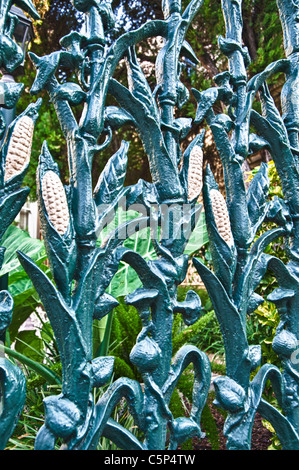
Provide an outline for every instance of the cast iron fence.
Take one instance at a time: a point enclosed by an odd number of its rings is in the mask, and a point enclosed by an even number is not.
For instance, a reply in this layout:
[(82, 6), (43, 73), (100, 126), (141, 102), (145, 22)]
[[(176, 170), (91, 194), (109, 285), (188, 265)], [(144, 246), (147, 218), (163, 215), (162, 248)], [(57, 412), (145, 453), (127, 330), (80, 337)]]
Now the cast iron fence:
[[(45, 421), (36, 438), (35, 449), (53, 449), (60, 438), (67, 449), (96, 449), (101, 436), (107, 436), (121, 449), (140, 450), (166, 449), (172, 450), (192, 436), (202, 437), (200, 422), (210, 385), (211, 369), (208, 357), (194, 346), (184, 345), (173, 359), (171, 337), (174, 313), (180, 313), (188, 326), (201, 316), (201, 298), (191, 290), (183, 302), (177, 301), (177, 289), (186, 277), (188, 258), (184, 251), (201, 209), (197, 201), (202, 191), (213, 266), (211, 271), (196, 257), (193, 262), (208, 292), (222, 332), (225, 349), (226, 375), (215, 379), (216, 403), (227, 411), (225, 430), (228, 449), (249, 449), (254, 418), (257, 411), (273, 425), (284, 449), (299, 449), (298, 373), (299, 255), (298, 131), (299, 127), (298, 98), (299, 0), (277, 0), (284, 33), (285, 59), (273, 63), (248, 81), (246, 70), (250, 63), (248, 51), (242, 44), (242, 0), (221, 0), (227, 35), (219, 38), (219, 48), (228, 58), (229, 70), (215, 77), (216, 86), (203, 91), (192, 90), (198, 104), (195, 120), (175, 117), (175, 111), (189, 100), (189, 92), (180, 80), (182, 56), (196, 63), (196, 56), (184, 37), (204, 0), (191, 0), (183, 12), (180, 0), (162, 0), (163, 20), (152, 20), (120, 36), (108, 48), (105, 35), (115, 24), (110, 0), (73, 0), (73, 5), (86, 16), (85, 33), (73, 32), (61, 39), (61, 50), (42, 57), (29, 54), (38, 74), (30, 92), (35, 95), (46, 89), (54, 106), (67, 142), (70, 184), (63, 187), (58, 168), (44, 142), (37, 172), (39, 205), (45, 243), (54, 282), (26, 255), (19, 253), (19, 259), (35, 287), (53, 328), (61, 359), (63, 380), (61, 393), (44, 399)], [(108, 382), (113, 372), (113, 357), (93, 357), (93, 319), (103, 319), (118, 303), (106, 291), (122, 260), (128, 263), (139, 276), (143, 286), (127, 296), (126, 303), (136, 307), (143, 325), (129, 358), (142, 376), (143, 385), (125, 377), (115, 380), (95, 403), (92, 391)], [(20, 188), (29, 160), (30, 141), (39, 105), (38, 100), (11, 124), (1, 151), (0, 188), (1, 238), (26, 200), (29, 188)], [(281, 358), (282, 370), (271, 364), (261, 365), (261, 345), (249, 345), (246, 330), (247, 315), (264, 301), (255, 291), (267, 270), (271, 270), (280, 285), (267, 298), (276, 305), (281, 318), (272, 347)], [(129, 144), (125, 141), (108, 162), (94, 190), (92, 185), (91, 170), (94, 157), (109, 146), (114, 132), (130, 124), (139, 134), (149, 161), (152, 183), (140, 180), (136, 185), (124, 186)], [(3, 356), (0, 364), (1, 394), (1, 448), (5, 447), (23, 407), (25, 398), (25, 379), (21, 370)], [(11, 71), (22, 61), (22, 54), (12, 39), (14, 19), (9, 10), (13, 2), (35, 17), (36, 12), (31, 0), (1, 0), (1, 67)], [(180, 142), (197, 123), (207, 125), (211, 130), (223, 165), (226, 195), (224, 200), (209, 167), (202, 172), (204, 131), (196, 136), (182, 155)], [(262, 164), (246, 192), (241, 164), (257, 149), (267, 149), (273, 158), (282, 184), (284, 199), (268, 200), (269, 182), (266, 165)], [(174, 418), (168, 405), (181, 375), (191, 363), (194, 375), (193, 400), (189, 417)], [(135, 48), (142, 40), (161, 35), (165, 43), (155, 59), (156, 87), (152, 92), (140, 65)], [(151, 240), (157, 257), (148, 262), (137, 252), (122, 245), (129, 235), (147, 226), (151, 227)], [(141, 216), (120, 226), (98, 247), (99, 232), (111, 221), (120, 201), (125, 209), (139, 204)], [(142, 441), (110, 417), (115, 407), (124, 398), (143, 437)], [(268, 89), (267, 80), (277, 72), (284, 72), (286, 80), (282, 90), (282, 117), (278, 111)], [(0, 294), (1, 337), (3, 341), (13, 313), (13, 298), (4, 289)], [(288, 265), (264, 252), (269, 243), (283, 236), (289, 260)], [(22, 89), (21, 85), (3, 85), (6, 107), (14, 106)], [(79, 83), (60, 83), (56, 76), (57, 69), (64, 66), (75, 71)], [(128, 87), (113, 78), (115, 69), (122, 58), (127, 62)], [(261, 396), (267, 379), (271, 381), (278, 405), (274, 407)], [(260, 225), (271, 220), (275, 226), (258, 237)], [(84, 103), (81, 119), (77, 121), (72, 108)], [(262, 104), (261, 114), (252, 109), (257, 93)], [(212, 106), (219, 100), (225, 112), (216, 114)], [(112, 95), (119, 106), (106, 106), (107, 95)]]

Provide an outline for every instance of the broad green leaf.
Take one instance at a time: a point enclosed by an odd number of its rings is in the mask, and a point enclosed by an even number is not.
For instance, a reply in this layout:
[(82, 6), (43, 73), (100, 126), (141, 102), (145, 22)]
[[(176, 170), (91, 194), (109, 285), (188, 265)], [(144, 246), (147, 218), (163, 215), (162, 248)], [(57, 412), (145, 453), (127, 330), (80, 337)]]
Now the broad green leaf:
[(22, 270), (22, 268), (16, 254), (17, 250), (19, 250), (26, 254), (35, 261), (37, 261), (42, 258), (46, 258), (44, 247), (44, 243), (40, 240), (33, 238), (25, 231), (13, 225), (11, 225), (6, 232), (3, 238), (2, 237), (1, 245), (6, 248), (4, 256), (4, 261), (3, 266), (0, 272), (0, 277), (7, 273), (11, 274), (10, 275)]
[[(120, 266), (109, 287), (109, 293), (115, 297), (124, 296), (138, 288), (142, 285), (140, 280), (134, 269), (130, 267), (127, 263), (121, 261)], [(124, 246), (132, 249), (136, 252), (142, 255), (143, 258), (147, 261), (156, 259), (156, 254), (149, 235), (150, 229), (148, 228), (139, 232), (124, 242)]]
[(18, 333), (15, 349), (16, 351), (30, 359), (37, 362), (43, 362), (44, 358), (43, 349), (43, 343), (41, 339), (36, 335), (35, 331), (31, 330), (23, 330)]
[(209, 239), (205, 220), (205, 213), (201, 212), (197, 223), (193, 232), (185, 249), (184, 253), (190, 255), (194, 254), (197, 251), (203, 246), (208, 243)]
[[(116, 298), (121, 296), (125, 296), (141, 286), (141, 282), (135, 271), (126, 262), (121, 262), (118, 270), (109, 287), (108, 292)], [(133, 234), (124, 234), (125, 239), (123, 246), (132, 250), (140, 254), (146, 261), (155, 260), (157, 256), (151, 238), (151, 231), (150, 227), (141, 228)], [(197, 251), (208, 242), (208, 236), (205, 221), (205, 214), (201, 212), (199, 219), (187, 245), (185, 250), (185, 254), (191, 255)], [(116, 211), (114, 220), (102, 231), (98, 240), (98, 245), (104, 244), (108, 234), (129, 220), (136, 218), (140, 215), (137, 211), (130, 210), (126, 212), (120, 209)], [(127, 238), (125, 237), (131, 235)]]
[(27, 232), (13, 225), (11, 225), (6, 232), (1, 243), (5, 248), (4, 260), (2, 268), (0, 272), (0, 277), (9, 274), (9, 284), (8, 289), (14, 300), (14, 309), (13, 318), (9, 329), (11, 340), (14, 339), (20, 327), (35, 310), (37, 306), (41, 303), (34, 287), (31, 281), (22, 267), (16, 254), (18, 249), (25, 253), (37, 263), (41, 269), (49, 271), (48, 267), (42, 264), (45, 260), (47, 256), (45, 251), (43, 242), (35, 238), (31, 238)]

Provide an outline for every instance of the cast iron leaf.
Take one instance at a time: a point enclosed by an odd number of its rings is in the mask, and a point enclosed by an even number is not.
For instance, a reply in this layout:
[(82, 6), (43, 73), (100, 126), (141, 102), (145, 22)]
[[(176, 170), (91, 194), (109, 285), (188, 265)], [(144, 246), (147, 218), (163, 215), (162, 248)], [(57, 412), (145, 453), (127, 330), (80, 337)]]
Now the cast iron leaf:
[(96, 388), (104, 386), (108, 381), (110, 379), (113, 372), (114, 362), (114, 357), (98, 357), (92, 360), (92, 387), (96, 387)]
[(201, 313), (201, 299), (195, 291), (190, 290), (187, 293), (185, 300), (182, 302), (176, 302), (174, 306), (174, 311), (182, 314), (184, 321), (187, 325), (192, 325), (199, 317)]
[(114, 79), (110, 79), (109, 90), (116, 99), (123, 109), (133, 117), (148, 157), (153, 179), (158, 195), (160, 201), (175, 199), (180, 200), (183, 198), (183, 191), (179, 179), (179, 172), (177, 166), (177, 162), (173, 162), (173, 156), (168, 153), (164, 140), (161, 128), (160, 118), (157, 120), (147, 107), (126, 88)]
[(128, 450), (127, 449), (140, 451), (145, 450), (145, 446), (128, 430), (126, 429), (117, 422), (111, 418), (109, 418), (103, 431), (102, 435), (116, 444), (119, 449)]
[(194, 382), (192, 398), (192, 406), (189, 418), (181, 418), (170, 423), (171, 441), (170, 445), (172, 449), (176, 448), (178, 444), (183, 442), (191, 435), (195, 435), (202, 436), (200, 425), (201, 415), (206, 402), (207, 397), (210, 385), (211, 375), (211, 366), (206, 354), (197, 349), (195, 346), (185, 345), (178, 351), (173, 360), (171, 373), (161, 389), (167, 404), (184, 370), (192, 363), (194, 372)]
[(152, 94), (151, 90), (146, 79), (139, 63), (137, 57), (135, 49), (132, 47), (128, 49), (128, 59), (127, 63), (128, 73), (128, 79), (129, 89), (132, 94), (140, 103), (146, 110), (146, 111), (151, 117), (157, 121), (160, 119), (157, 106)]
[(29, 56), (34, 65), (37, 70), (37, 75), (31, 89), (31, 94), (37, 94), (41, 92), (49, 83), (55, 74), (60, 62), (61, 55), (61, 51), (57, 51), (43, 57), (39, 57), (35, 54), (29, 51)]
[[(18, 255), (21, 263), (31, 280), (43, 304), (46, 311), (54, 332), (63, 368), (64, 380), (64, 390), (70, 399), (79, 403), (84, 408), (87, 404), (90, 387), (86, 374), (84, 370), (84, 366), (89, 345), (89, 336), (82, 334), (79, 321), (76, 317), (76, 313), (64, 300), (62, 296), (50, 280), (36, 264), (29, 258), (18, 251)], [(66, 336), (72, 338), (72, 341), (65, 341)], [(85, 313), (82, 307), (81, 315)], [(87, 305), (91, 308), (91, 304)]]
[(107, 293), (104, 293), (97, 298), (95, 305), (94, 312), (93, 317), (94, 315), (94, 319), (100, 320), (101, 319), (113, 310), (113, 308), (118, 307), (119, 303), (113, 296)]
[(110, 205), (119, 194), (123, 187), (126, 175), (127, 163), (128, 160), (127, 155), (130, 143), (123, 141), (120, 148), (109, 160), (100, 176), (94, 192), (94, 197), (97, 207), (101, 210), (100, 206)]
[(62, 395), (54, 396), (49, 396), (44, 399), (46, 425), (50, 430), (56, 437), (61, 437), (65, 439), (70, 438), (74, 434), (76, 434), (79, 421), (80, 421), (80, 411), (74, 402), (71, 401), (67, 398)]
[(266, 163), (262, 162), (261, 166), (258, 172), (254, 177), (249, 186), (247, 193), (247, 199), (248, 211), (250, 219), (252, 226), (252, 237), (254, 237), (259, 227), (263, 221), (266, 216), (266, 203), (268, 198), (270, 182), (268, 175), (268, 166)]
[[(93, 450), (97, 448), (99, 439), (103, 432), (112, 412), (116, 405), (123, 398), (125, 398), (132, 416), (135, 422), (142, 431), (144, 429), (143, 416), (143, 393), (140, 384), (136, 381), (123, 377), (123, 378), (116, 380), (109, 388), (107, 392), (103, 394), (96, 404), (93, 417), (94, 421), (92, 427), (82, 441), (82, 443), (74, 441), (69, 443), (69, 449)], [(136, 440), (129, 431), (124, 431), (123, 427), (122, 430), (117, 430), (116, 443), (120, 438), (119, 433), (123, 437), (124, 432), (126, 433), (126, 442), (133, 442), (136, 448)]]
[(227, 377), (218, 377), (213, 381), (215, 388), (216, 398), (214, 403), (219, 406), (233, 413), (244, 409), (246, 396), (245, 391), (237, 382), (226, 376)]
[(78, 84), (72, 83), (66, 83), (68, 84), (63, 84), (59, 86), (55, 92), (54, 99), (62, 100), (66, 100), (67, 101), (72, 105), (78, 105), (85, 101), (86, 99), (86, 94), (81, 88)]
[(241, 379), (246, 381), (246, 368), (250, 366), (246, 356), (246, 351), (248, 351), (248, 344), (246, 334), (241, 316), (233, 302), (230, 299), (224, 287), (216, 276), (199, 260), (193, 257), (193, 262), (200, 276), (204, 283), (216, 313), (222, 333), (226, 352), (226, 359), (227, 375), (232, 378), (236, 377), (240, 381), (238, 374), (238, 370), (241, 361), (244, 371), (244, 375)]
[(3, 338), (3, 335), (11, 323), (13, 310), (13, 299), (11, 295), (8, 291), (1, 291), (0, 294), (0, 338)]
[(25, 203), (27, 198), (30, 191), (30, 188), (25, 187), (18, 190), (1, 198), (0, 199), (0, 218), (1, 222), (0, 233), (0, 240), (1, 240), (5, 232), (14, 220), (21, 209)]
[(26, 380), (24, 375), (20, 368), (16, 366), (10, 361), (2, 357), (0, 359), (0, 388), (1, 392), (0, 401), (0, 408), (2, 411), (0, 415), (0, 424), (1, 428), (0, 441), (0, 449), (4, 449), (17, 423), (25, 403), (26, 393)]
[(10, 3), (14, 3), (22, 9), (31, 15), (31, 17), (35, 19), (36, 20), (40, 18), (40, 16), (35, 7), (33, 2), (30, 0), (14, 0), (13, 2), (11, 1)]
[(129, 124), (137, 126), (137, 125), (132, 115), (123, 109), (116, 106), (107, 106), (104, 111), (104, 123), (105, 127), (109, 127), (113, 130), (117, 130), (123, 126)]

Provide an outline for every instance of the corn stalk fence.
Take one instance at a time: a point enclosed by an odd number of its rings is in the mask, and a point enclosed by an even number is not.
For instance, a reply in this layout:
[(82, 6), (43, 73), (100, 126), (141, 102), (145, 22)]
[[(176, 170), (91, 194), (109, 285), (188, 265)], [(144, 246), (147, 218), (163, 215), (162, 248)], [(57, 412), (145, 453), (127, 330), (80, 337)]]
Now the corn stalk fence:
[[(242, 0), (221, 0), (227, 35), (219, 38), (219, 47), (228, 59), (228, 70), (215, 77), (216, 86), (203, 91), (191, 90), (198, 104), (195, 119), (175, 117), (175, 111), (189, 100), (188, 90), (181, 81), (181, 58), (186, 57), (196, 63), (196, 56), (184, 37), (204, 0), (191, 0), (183, 11), (180, 0), (161, 0), (164, 19), (148, 21), (138, 29), (126, 32), (108, 46), (106, 38), (115, 21), (110, 0), (73, 0), (74, 7), (85, 15), (85, 33), (73, 32), (61, 39), (61, 50), (42, 57), (29, 54), (36, 69), (36, 78), (31, 90), (34, 96), (46, 89), (54, 106), (67, 143), (70, 184), (63, 187), (57, 165), (44, 142), (37, 171), (39, 206), (44, 238), (53, 278), (53, 283), (32, 259), (19, 251), (19, 259), (38, 293), (54, 331), (62, 366), (62, 392), (44, 399), (45, 420), (36, 438), (36, 450), (53, 450), (59, 440), (67, 450), (97, 449), (101, 436), (109, 437), (121, 450), (174, 450), (192, 436), (201, 437), (201, 413), (206, 402), (211, 380), (211, 367), (207, 355), (192, 345), (185, 344), (173, 358), (171, 336), (174, 313), (180, 313), (188, 326), (201, 316), (201, 298), (191, 290), (182, 303), (177, 300), (177, 288), (185, 280), (189, 258), (184, 252), (202, 207), (196, 202), (202, 193), (213, 266), (211, 270), (195, 257), (193, 263), (209, 295), (219, 323), (225, 347), (226, 375), (214, 379), (217, 405), (228, 411), (224, 429), (228, 449), (250, 449), (252, 427), (256, 411), (272, 424), (284, 449), (299, 449), (298, 345), (299, 283), (299, 201), (298, 144), (299, 0), (276, 0), (284, 32), (285, 59), (269, 64), (266, 69), (249, 80), (246, 73), (251, 60), (242, 43)], [(108, 383), (113, 373), (114, 357), (93, 357), (93, 321), (104, 318), (118, 303), (107, 291), (121, 262), (125, 262), (137, 273), (142, 285), (126, 297), (126, 302), (137, 310), (143, 325), (129, 358), (142, 376), (143, 388), (138, 381), (123, 377), (109, 384), (106, 392), (95, 402), (92, 391)], [(29, 189), (21, 186), (29, 162), (32, 134), (40, 103), (39, 99), (11, 123), (1, 149), (0, 194), (0, 239), (25, 202)], [(268, 269), (280, 284), (267, 298), (277, 306), (281, 320), (272, 346), (281, 359), (282, 369), (268, 363), (261, 366), (261, 345), (249, 345), (246, 333), (247, 316), (265, 300), (254, 292)], [(137, 130), (147, 155), (152, 177), (151, 183), (140, 180), (136, 185), (124, 186), (129, 143), (124, 141), (118, 151), (112, 155), (93, 189), (91, 176), (92, 162), (110, 145), (113, 133), (128, 125)], [(0, 360), (0, 447), (4, 449), (24, 405), (26, 390), (24, 373), (4, 355)], [(9, 9), (15, 3), (36, 19), (38, 14), (30, 0), (0, 0), (0, 66), (11, 72), (24, 60), (19, 47), (13, 40), (15, 20)], [(210, 128), (222, 162), (225, 180), (226, 200), (221, 194), (210, 168), (202, 170), (204, 131), (197, 135), (183, 154), (179, 143), (198, 123)], [(241, 164), (256, 150), (265, 148), (270, 152), (282, 184), (284, 199), (268, 200), (269, 182), (267, 166), (263, 164), (246, 191)], [(174, 418), (169, 408), (169, 402), (183, 372), (191, 363), (194, 376), (193, 401), (189, 417)], [(156, 88), (151, 90), (138, 60), (135, 47), (143, 40), (160, 35), (165, 41), (156, 58)], [(156, 259), (148, 260), (123, 244), (129, 235), (149, 226)], [(119, 226), (98, 246), (100, 233), (112, 219), (121, 200), (124, 208), (139, 207), (140, 216)], [(126, 400), (135, 424), (145, 438), (140, 439), (111, 418), (115, 407), (122, 399)], [(6, 289), (0, 292), (0, 332), (3, 343), (13, 312), (13, 298)], [(270, 94), (267, 79), (282, 71), (286, 78), (281, 95), (282, 116)], [(266, 247), (279, 237), (284, 237), (289, 263), (285, 264), (278, 258), (265, 254)], [(6, 108), (12, 108), (19, 98), (23, 86), (5, 84), (1, 90)], [(65, 65), (77, 74), (77, 83), (60, 83), (56, 71)], [(123, 58), (126, 62), (128, 87), (113, 78), (116, 67)], [(262, 394), (267, 380), (272, 383), (278, 406), (266, 401)], [(77, 121), (73, 108), (84, 103), (81, 119)], [(272, 222), (274, 227), (258, 235), (263, 222)], [(262, 103), (261, 114), (252, 108), (257, 95)], [(213, 106), (219, 100), (223, 105), (224, 112), (216, 115)], [(113, 97), (118, 106), (106, 106), (107, 95)]]

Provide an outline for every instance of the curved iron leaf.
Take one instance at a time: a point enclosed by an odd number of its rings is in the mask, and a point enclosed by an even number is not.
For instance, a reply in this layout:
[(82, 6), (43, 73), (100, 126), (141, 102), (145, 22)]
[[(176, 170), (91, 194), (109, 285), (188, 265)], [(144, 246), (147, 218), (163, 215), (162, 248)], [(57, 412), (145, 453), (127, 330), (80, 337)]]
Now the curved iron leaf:
[(262, 162), (261, 166), (258, 172), (254, 177), (249, 186), (247, 193), (247, 202), (249, 217), (251, 222), (252, 228), (252, 241), (255, 236), (258, 229), (267, 215), (266, 204), (268, 198), (270, 182), (268, 175), (268, 166), (266, 163)]
[(127, 154), (129, 146), (128, 142), (123, 141), (120, 148), (109, 160), (100, 176), (98, 182), (94, 191), (94, 199), (99, 211), (102, 212), (99, 206), (103, 205), (107, 205), (111, 204), (118, 195), (123, 188), (124, 182), (126, 176), (127, 160)]
[(235, 379), (240, 381), (240, 377), (239, 373), (243, 368), (242, 379), (240, 385), (248, 386), (249, 371), (251, 366), (248, 357), (248, 345), (245, 325), (241, 316), (236, 307), (229, 297), (224, 287), (218, 278), (199, 260), (193, 257), (193, 262), (207, 290), (215, 311), (221, 329), (225, 347), (226, 362), (227, 368), (227, 374), (230, 378)]
[(26, 390), (26, 380), (24, 375), (20, 368), (16, 366), (6, 359), (4, 358), (0, 358), (0, 389), (1, 393), (0, 398), (0, 449), (4, 449), (8, 440), (13, 432), (25, 404)]
[[(122, 378), (117, 380), (116, 380), (102, 396), (97, 403), (94, 409), (93, 418), (91, 422), (91, 426), (86, 435), (81, 443), (75, 440), (69, 444), (69, 448), (83, 450), (87, 449), (91, 450), (95, 450), (98, 444), (99, 438), (104, 434), (108, 421), (113, 410), (122, 398), (126, 399), (130, 412), (135, 422), (141, 430), (144, 428), (143, 417), (143, 393), (139, 383), (133, 380), (126, 378)], [(116, 443), (123, 439), (125, 433), (126, 441), (134, 442), (136, 447), (136, 439), (132, 436), (131, 438), (129, 431), (122, 429), (115, 429), (116, 433)]]

